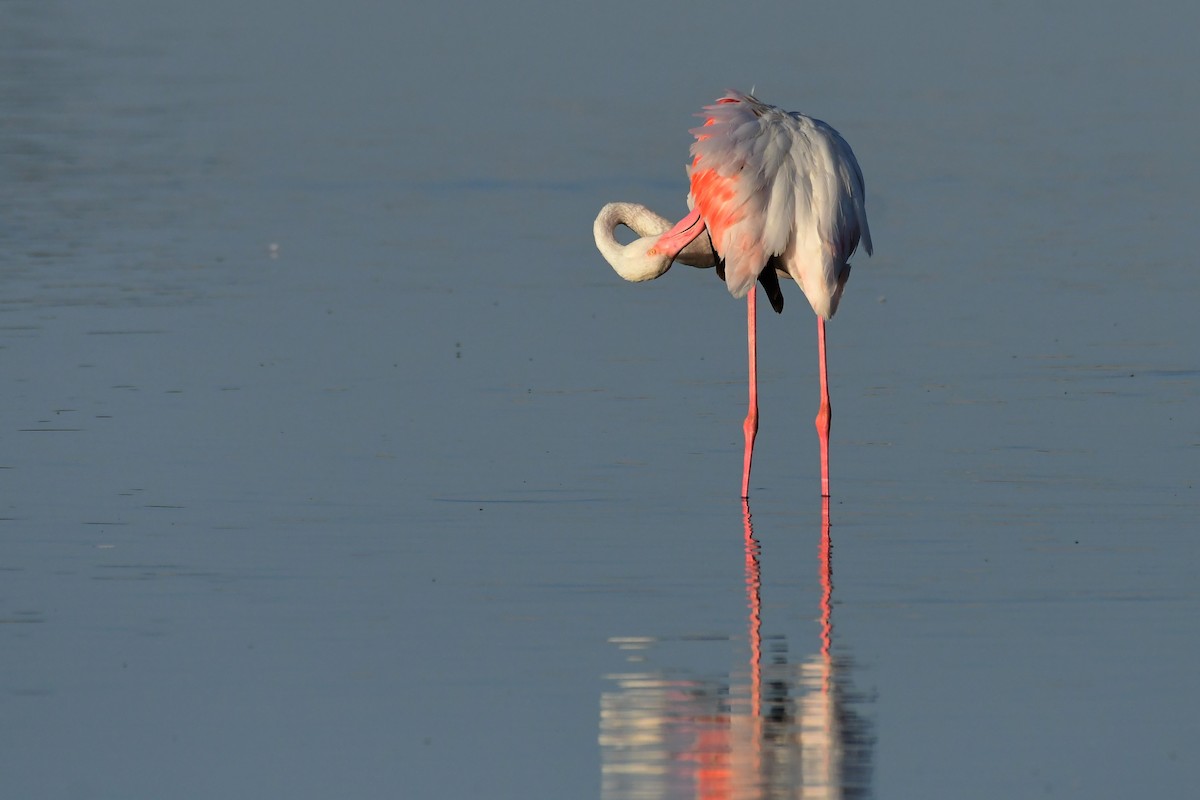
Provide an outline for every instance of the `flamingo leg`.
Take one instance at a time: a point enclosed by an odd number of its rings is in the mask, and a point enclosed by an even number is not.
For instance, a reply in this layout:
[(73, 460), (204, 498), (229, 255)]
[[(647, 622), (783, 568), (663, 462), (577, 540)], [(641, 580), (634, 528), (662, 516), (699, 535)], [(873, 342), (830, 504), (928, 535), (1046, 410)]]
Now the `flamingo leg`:
[(822, 497), (830, 497), (829, 478), (829, 435), (831, 427), (831, 408), (828, 388), (826, 354), (825, 320), (818, 316), (818, 343), (820, 386), (820, 406), (815, 420), (815, 424), (820, 441), (821, 467), (821, 489)]
[(747, 295), (747, 314), (749, 369), (749, 399), (748, 412), (743, 426), (745, 437), (744, 468), (742, 486), (742, 498), (748, 498), (749, 483), (754, 443), (758, 427), (756, 332), (756, 299), (757, 287), (753, 285)]

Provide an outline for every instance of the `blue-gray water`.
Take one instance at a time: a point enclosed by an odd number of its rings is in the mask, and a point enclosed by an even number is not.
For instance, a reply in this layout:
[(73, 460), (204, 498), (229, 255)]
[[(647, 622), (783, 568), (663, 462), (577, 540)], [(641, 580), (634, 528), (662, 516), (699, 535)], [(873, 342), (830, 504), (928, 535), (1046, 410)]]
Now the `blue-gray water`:
[[(910, 6), (691, 3), (684, 12), (630, 3), (514, 9), (501, 4), (8, 0), (0, 8), (0, 789), (6, 797), (202, 798), (1185, 797), (1195, 791), (1200, 730), (1200, 385), (1197, 17), (1191, 4), (921, 4)], [(825, 541), (817, 477), (815, 324), (792, 284), (785, 314), (760, 321), (761, 426), (747, 531), (738, 492), (745, 393), (744, 310), (711, 274), (679, 267), (651, 285), (624, 284), (594, 251), (589, 225), (603, 202), (629, 199), (681, 217), (692, 114), (727, 88), (755, 88), (763, 99), (830, 120), (853, 145), (866, 174), (875, 258), (860, 256), (831, 333), (833, 496)]]

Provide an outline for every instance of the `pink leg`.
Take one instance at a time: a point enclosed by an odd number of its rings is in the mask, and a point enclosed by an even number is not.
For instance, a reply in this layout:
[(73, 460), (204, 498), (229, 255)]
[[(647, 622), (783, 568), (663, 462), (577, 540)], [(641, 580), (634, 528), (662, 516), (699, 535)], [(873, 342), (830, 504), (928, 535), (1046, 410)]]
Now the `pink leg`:
[(815, 422), (820, 442), (821, 464), (821, 492), (823, 497), (829, 497), (830, 493), (829, 482), (829, 436), (831, 425), (831, 410), (827, 377), (826, 354), (825, 321), (822, 317), (818, 317), (818, 337), (820, 388), (820, 406)]
[(754, 442), (758, 427), (756, 351), (756, 286), (752, 286), (747, 296), (748, 343), (749, 361), (749, 402), (748, 413), (744, 423), (745, 444), (744, 459), (744, 469), (742, 487), (742, 498), (748, 498), (749, 483)]

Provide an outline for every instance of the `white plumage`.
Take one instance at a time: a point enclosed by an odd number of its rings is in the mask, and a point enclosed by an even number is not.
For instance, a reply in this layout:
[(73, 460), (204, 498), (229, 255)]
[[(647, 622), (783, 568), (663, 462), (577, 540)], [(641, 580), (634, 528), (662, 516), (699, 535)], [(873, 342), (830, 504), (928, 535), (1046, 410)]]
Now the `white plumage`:
[(710, 233), (716, 252), (725, 259), (727, 288), (736, 297), (744, 297), (772, 256), (780, 256), (784, 273), (798, 283), (818, 315), (827, 319), (834, 315), (848, 271), (848, 260), (861, 241), (868, 254), (873, 251), (864, 204), (865, 191), (862, 173), (850, 147), (837, 131), (822, 121), (767, 105), (748, 95), (732, 92), (703, 110), (707, 123), (692, 130), (697, 140), (692, 146), (693, 164), (688, 168), (694, 201)]

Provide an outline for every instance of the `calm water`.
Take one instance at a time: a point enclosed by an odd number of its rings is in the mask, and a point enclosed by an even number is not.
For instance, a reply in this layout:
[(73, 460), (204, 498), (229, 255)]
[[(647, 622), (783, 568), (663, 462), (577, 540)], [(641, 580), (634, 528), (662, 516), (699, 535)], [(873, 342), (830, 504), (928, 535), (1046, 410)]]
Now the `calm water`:
[[(1195, 8), (1182, 2), (1137, 10), (1088, 4), (809, 9), (781, 3), (729, 10), (705, 1), (680, 14), (632, 4), (516, 10), (490, 4), (214, 2), (8, 0), (0, 6), (0, 373), (0, 789), (9, 797), (773, 798), (778, 797), (1186, 797), (1195, 790), (1200, 729), (1200, 343), (1195, 131), (1200, 120)], [(833, 502), (817, 497), (815, 325), (793, 285), (786, 314), (760, 322), (761, 432), (749, 508), (737, 499), (744, 406), (744, 313), (711, 274), (678, 268), (652, 285), (623, 284), (592, 248), (590, 220), (606, 200), (632, 200), (681, 216), (691, 115), (726, 88), (756, 86), (762, 98), (830, 120), (854, 146), (865, 172), (876, 258), (860, 257), (831, 334)]]

